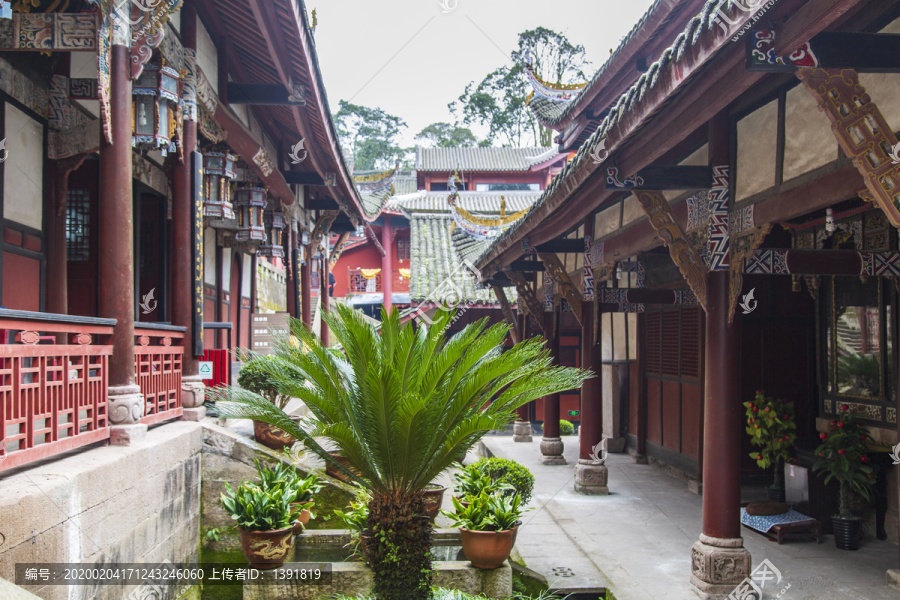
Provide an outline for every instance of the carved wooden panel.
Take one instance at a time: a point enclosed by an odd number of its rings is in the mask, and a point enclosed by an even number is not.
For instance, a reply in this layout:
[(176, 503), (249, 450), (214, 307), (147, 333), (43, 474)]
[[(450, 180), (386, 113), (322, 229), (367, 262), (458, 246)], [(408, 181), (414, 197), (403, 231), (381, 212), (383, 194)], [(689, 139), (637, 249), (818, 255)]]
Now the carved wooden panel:
[(557, 254), (553, 253), (538, 253), (539, 257), (544, 264), (553, 279), (559, 287), (558, 289), (566, 300), (577, 320), (580, 325), (582, 322), (582, 317), (581, 304), (583, 296), (576, 285), (572, 281)]
[(524, 309), (531, 314), (542, 333), (547, 334), (543, 330), (543, 309), (533, 290), (525, 279), (523, 274), (519, 272), (508, 272), (507, 274), (516, 287), (518, 295), (518, 300), (520, 309)]

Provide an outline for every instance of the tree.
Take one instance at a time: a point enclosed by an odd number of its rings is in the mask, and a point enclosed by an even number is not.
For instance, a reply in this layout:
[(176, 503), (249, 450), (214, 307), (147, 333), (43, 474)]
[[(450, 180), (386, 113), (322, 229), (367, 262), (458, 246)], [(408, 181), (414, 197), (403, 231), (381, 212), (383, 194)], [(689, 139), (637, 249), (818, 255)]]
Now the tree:
[(354, 170), (370, 170), (379, 169), (384, 170), (393, 167), (397, 159), (404, 160), (409, 150), (400, 147), (398, 141), (401, 131), (407, 127), (405, 121), (399, 117), (390, 114), (380, 108), (372, 108), (340, 100), (339, 110), (333, 117), (342, 148), (346, 155), (354, 159)]
[(416, 136), (416, 140), (421, 140), (431, 147), (473, 147), (478, 145), (478, 140), (471, 130), (468, 128), (450, 124), (445, 122), (436, 122), (426, 127)]
[(468, 125), (476, 123), (488, 128), (490, 142), (514, 146), (530, 145), (551, 146), (553, 132), (541, 126), (525, 104), (525, 99), (531, 90), (526, 67), (529, 57), (536, 73), (546, 81), (559, 84), (581, 83), (588, 79), (586, 73), (590, 65), (585, 56), (584, 46), (571, 44), (564, 35), (543, 27), (519, 33), (517, 49), (510, 53), (512, 66), (503, 66), (491, 72), (478, 84), (470, 81), (461, 97), (449, 105), (451, 112), (460, 115), (463, 123)]
[[(264, 364), (282, 393), (301, 399), (317, 419), (309, 433), (264, 398), (241, 388), (213, 391), (221, 417), (263, 420), (299, 438), (310, 449), (371, 492), (368, 520), (362, 534), (367, 538), (366, 556), (373, 570), (375, 596), (380, 600), (424, 600), (430, 598), (431, 566), (430, 551), (433, 526), (427, 514), (423, 490), (487, 432), (508, 426), (516, 408), (535, 398), (579, 387), (590, 373), (573, 368), (554, 366), (541, 337), (532, 338), (503, 351), (509, 327), (504, 323), (488, 327), (484, 318), (447, 339), (444, 334), (453, 315), (442, 310), (430, 325), (401, 324), (397, 309), (383, 315), (380, 333), (355, 309), (337, 304), (334, 313), (322, 315), (343, 351), (330, 350), (297, 319), (291, 319), (290, 331), (300, 342), (281, 341), (273, 359)], [(313, 438), (321, 436), (336, 444), (348, 466), (343, 468)]]

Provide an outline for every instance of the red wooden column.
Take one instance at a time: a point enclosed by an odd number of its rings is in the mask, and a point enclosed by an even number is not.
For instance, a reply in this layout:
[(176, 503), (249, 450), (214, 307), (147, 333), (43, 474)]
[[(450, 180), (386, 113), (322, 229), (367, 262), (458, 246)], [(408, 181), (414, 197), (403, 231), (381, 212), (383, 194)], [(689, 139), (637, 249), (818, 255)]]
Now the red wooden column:
[(305, 326), (311, 331), (312, 327), (311, 296), (311, 248), (307, 244), (304, 248), (304, 259), (300, 267), (301, 285), (301, 304), (302, 320)]
[[(183, 126), (183, 161), (175, 161), (173, 180), (173, 249), (171, 265), (172, 279), (172, 318), (174, 324), (186, 328), (183, 340), (181, 398), (184, 409), (183, 418), (187, 420), (199, 420), (205, 416), (204, 401), (205, 397), (203, 381), (199, 374), (199, 365), (194, 352), (193, 318), (195, 286), (200, 286), (201, 295), (205, 283), (194, 281), (194, 242), (192, 232), (193, 208), (191, 154), (197, 150), (197, 124), (196, 97), (186, 97)], [(197, 31), (197, 14), (193, 4), (189, 3), (182, 9), (181, 34), (188, 61), (195, 61)]]
[(300, 316), (298, 312), (298, 303), (296, 279), (300, 274), (296, 272), (293, 256), (294, 250), (294, 242), (295, 234), (292, 224), (287, 227), (284, 236), (284, 263), (286, 275), (286, 310), (291, 317), (297, 318)]
[(383, 214), (382, 241), (382, 245), (384, 249), (384, 255), (382, 258), (382, 271), (383, 303), (385, 311), (389, 314), (392, 310), (393, 276), (393, 250), (391, 224), (391, 215)]
[(330, 345), (330, 331), (325, 320), (324, 316), (330, 313), (329, 275), (330, 271), (330, 262), (328, 254), (328, 233), (326, 233), (323, 242), (325, 246), (323, 252), (320, 271), (321, 275), (320, 280), (320, 310), (322, 311), (321, 328), (321, 338), (323, 343), (326, 347)]
[[(67, 314), (67, 254), (66, 231), (66, 215), (64, 210), (60, 213), (57, 204), (61, 191), (58, 187), (66, 184), (68, 173), (60, 173), (59, 161), (47, 161), (48, 171), (48, 179), (52, 184), (46, 193), (44, 214), (47, 225), (46, 251), (47, 255), (46, 268), (46, 287), (51, 293), (46, 294), (45, 309), (49, 313)], [(66, 344), (65, 336), (60, 336), (57, 343)]]
[[(750, 574), (751, 556), (743, 546), (741, 535), (740, 510), (741, 421), (743, 409), (740, 394), (740, 372), (741, 322), (737, 314), (732, 324), (728, 323), (730, 282), (727, 251), (720, 254), (725, 260), (719, 263), (715, 253), (719, 251), (710, 229), (711, 270), (708, 277), (705, 353), (705, 389), (703, 435), (703, 513), (701, 538), (692, 546), (691, 582), (701, 595), (726, 596)], [(720, 114), (709, 123), (709, 160), (717, 172), (717, 183), (722, 180), (729, 184), (727, 167), (721, 165), (729, 165), (729, 121), (726, 114)], [(727, 211), (730, 207), (728, 186), (718, 192), (715, 184), (710, 193), (709, 211), (711, 220), (724, 218), (727, 226)], [(717, 208), (716, 199), (721, 200), (724, 192), (726, 204)]]
[(646, 447), (647, 435), (647, 422), (648, 418), (646, 380), (646, 324), (644, 313), (639, 313), (636, 318), (637, 324), (638, 366), (637, 371), (639, 380), (638, 384), (636, 436), (636, 446), (634, 459), (637, 464), (648, 464)]
[(594, 343), (600, 340), (599, 330), (600, 316), (595, 320), (593, 301), (582, 301), (582, 326), (581, 367), (592, 369), (596, 376), (586, 380), (581, 389), (580, 416), (581, 422), (579, 460), (575, 467), (575, 490), (583, 494), (608, 495), (608, 469), (602, 462), (604, 458), (600, 447), (603, 437), (602, 408), (602, 363), (599, 359), (602, 355), (600, 344)]
[[(131, 140), (132, 130), (132, 99), (131, 95), (129, 35), (123, 38), (116, 37), (111, 48), (109, 125), (111, 129), (112, 144), (101, 135), (100, 163), (99, 258), (98, 266), (99, 282), (99, 311), (102, 318), (113, 318), (117, 321), (111, 341), (114, 350), (109, 362), (109, 400), (108, 413), (111, 426), (111, 443), (125, 445), (144, 436), (148, 426), (139, 424), (144, 412), (144, 398), (135, 382), (134, 351), (134, 313), (135, 309)], [(130, 32), (127, 23), (120, 17), (125, 33)]]
[[(531, 401), (519, 407), (516, 411), (516, 420), (513, 425), (513, 442), (532, 443), (533, 439), (532, 425), (530, 419), (530, 408), (534, 401)], [(516, 320), (517, 339), (520, 343), (526, 339), (527, 335), (527, 331), (528, 315), (520, 307)]]
[[(560, 397), (558, 393), (543, 397), (543, 435), (541, 443), (542, 463), (549, 465), (563, 465), (567, 464), (563, 455), (564, 445), (560, 437)], [(544, 311), (544, 331), (548, 338), (548, 345), (554, 361), (558, 364), (560, 343), (559, 328), (559, 308), (555, 307), (553, 311)]]

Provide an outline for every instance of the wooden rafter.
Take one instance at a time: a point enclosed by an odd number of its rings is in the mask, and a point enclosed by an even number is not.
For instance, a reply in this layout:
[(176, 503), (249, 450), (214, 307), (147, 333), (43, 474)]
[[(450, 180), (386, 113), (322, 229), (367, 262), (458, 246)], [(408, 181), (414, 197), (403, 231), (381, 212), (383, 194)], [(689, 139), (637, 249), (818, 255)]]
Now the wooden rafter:
[(670, 206), (664, 196), (659, 191), (641, 190), (635, 190), (634, 193), (640, 203), (650, 222), (659, 237), (667, 247), (673, 261), (677, 266), (705, 312), (707, 308), (707, 268), (698, 252), (686, 237), (682, 229), (675, 220)]
[[(579, 324), (582, 324), (582, 302), (583, 296), (577, 285), (570, 278), (558, 256), (554, 253), (540, 253), (539, 251), (538, 255), (545, 264), (550, 275), (557, 284), (562, 295), (567, 301)], [(582, 245), (582, 253), (584, 249)]]

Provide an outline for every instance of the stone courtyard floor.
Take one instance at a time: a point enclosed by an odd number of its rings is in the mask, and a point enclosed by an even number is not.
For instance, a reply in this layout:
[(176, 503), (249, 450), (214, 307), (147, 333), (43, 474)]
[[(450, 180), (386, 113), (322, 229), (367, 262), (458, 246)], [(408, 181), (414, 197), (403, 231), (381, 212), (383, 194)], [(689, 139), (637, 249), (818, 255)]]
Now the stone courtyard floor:
[[(701, 496), (689, 492), (685, 481), (671, 476), (657, 466), (636, 464), (628, 454), (610, 454), (608, 459), (610, 496), (584, 496), (574, 492), (574, 465), (577, 461), (578, 437), (564, 437), (567, 466), (547, 466), (540, 464), (539, 435), (530, 443), (514, 443), (511, 436), (486, 436), (483, 444), (493, 456), (513, 459), (532, 470), (536, 480), (532, 507), (519, 531), (516, 548), (528, 567), (546, 576), (552, 588), (569, 589), (608, 587), (618, 600), (697, 600), (689, 582), (691, 545), (698, 539), (701, 525)], [(784, 581), (777, 587), (770, 583), (764, 590), (767, 598), (773, 598), (790, 583), (790, 589), (780, 597), (786, 600), (898, 600), (900, 592), (886, 584), (886, 570), (898, 566), (898, 547), (890, 542), (866, 538), (859, 552), (837, 551), (829, 534), (821, 545), (811, 541), (786, 541), (782, 546), (747, 528), (742, 528), (744, 543), (751, 554), (754, 567), (767, 558), (781, 573)]]

